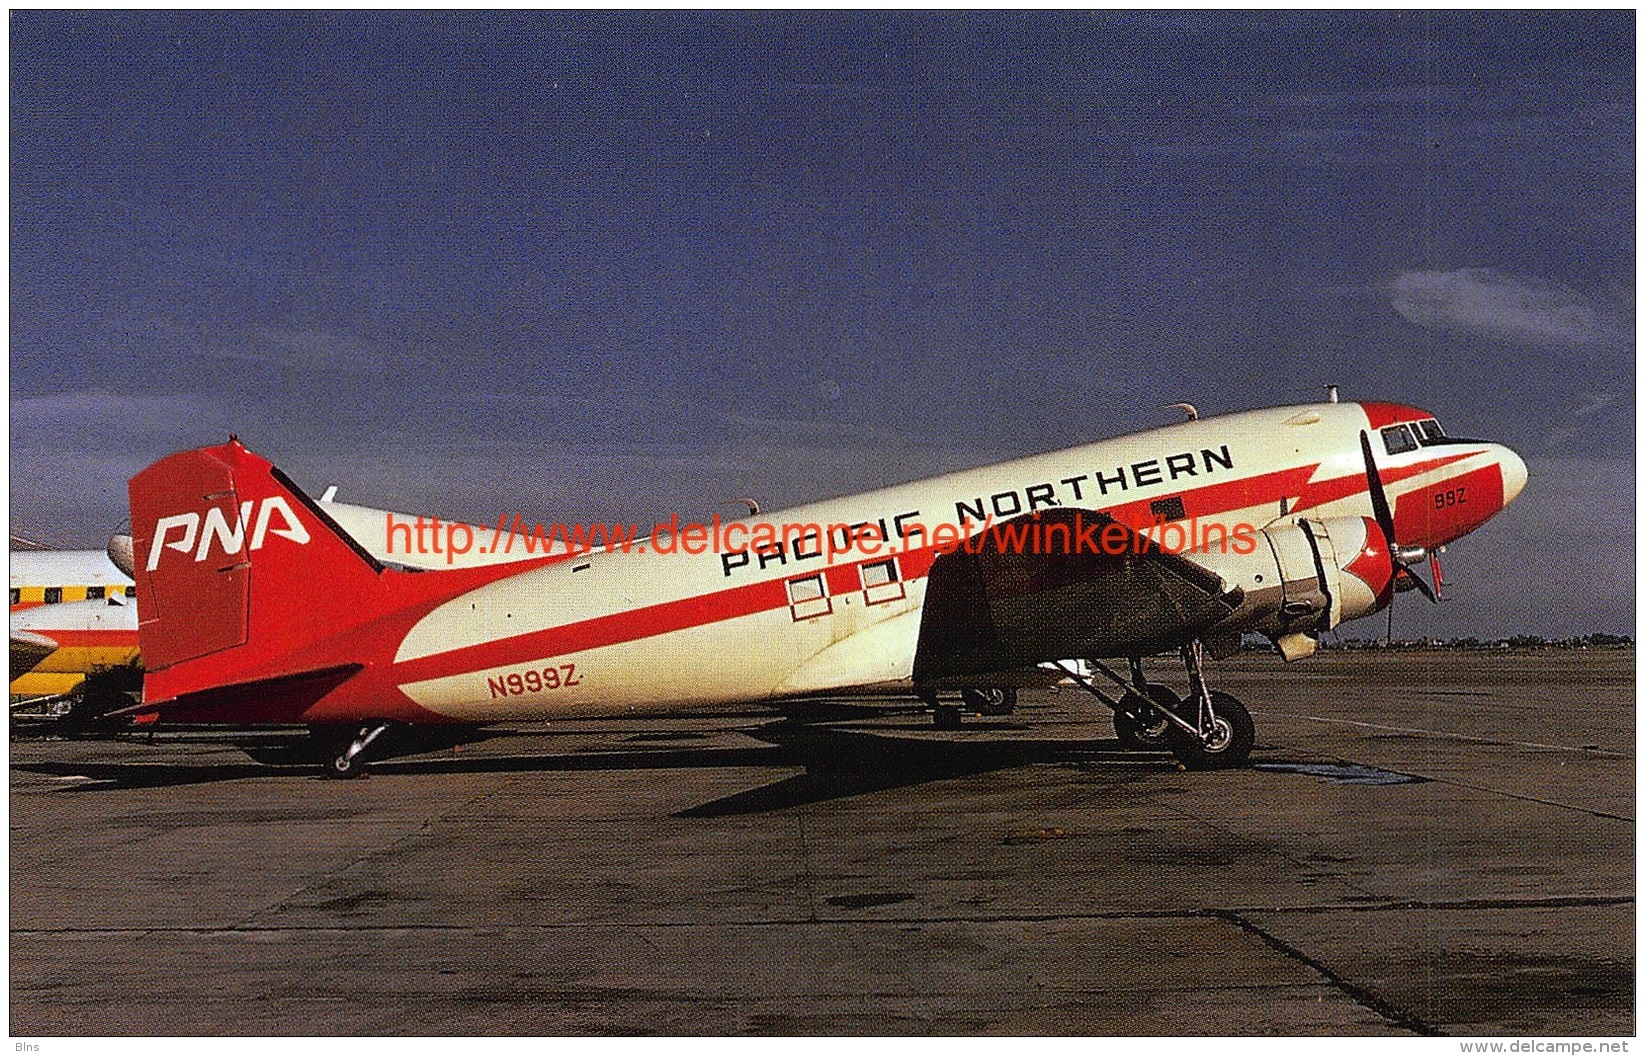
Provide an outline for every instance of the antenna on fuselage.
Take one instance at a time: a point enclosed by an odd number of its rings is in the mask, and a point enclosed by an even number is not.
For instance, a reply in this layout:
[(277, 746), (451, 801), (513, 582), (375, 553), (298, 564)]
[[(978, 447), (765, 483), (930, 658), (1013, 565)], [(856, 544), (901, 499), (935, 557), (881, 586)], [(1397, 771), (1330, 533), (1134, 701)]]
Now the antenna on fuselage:
[(1193, 404), (1184, 402), (1170, 404), (1171, 408), (1183, 410), (1187, 416), (1187, 420), (1191, 421), (1199, 419), (1199, 413)]
[(1334, 384), (1329, 384), (1325, 386), (1327, 397), (1327, 402), (1334, 404), (1339, 402), (1338, 386)]

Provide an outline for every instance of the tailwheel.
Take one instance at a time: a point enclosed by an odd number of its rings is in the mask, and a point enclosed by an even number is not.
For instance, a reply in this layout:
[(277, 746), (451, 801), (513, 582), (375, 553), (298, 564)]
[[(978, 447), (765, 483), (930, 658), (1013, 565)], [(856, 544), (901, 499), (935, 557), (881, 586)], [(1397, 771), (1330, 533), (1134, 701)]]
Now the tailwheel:
[(367, 759), (365, 752), (390, 726), (388, 722), (376, 722), (359, 727), (350, 740), (343, 745), (340, 750), (325, 763), (324, 773), (326, 777), (336, 779), (354, 779), (365, 775)]
[(1113, 722), (1117, 737), (1123, 748), (1136, 751), (1160, 751), (1171, 747), (1170, 735), (1174, 725), (1159, 709), (1181, 714), (1182, 699), (1167, 686), (1155, 683), (1149, 683), (1144, 686), (1146, 696), (1133, 690), (1127, 693), (1113, 714)]
[(1171, 751), (1188, 770), (1203, 770), (1236, 768), (1244, 765), (1254, 744), (1254, 724), (1248, 711), (1238, 699), (1225, 692), (1209, 692), (1210, 714), (1202, 719), (1198, 733), (1191, 733), (1172, 724), (1168, 729)]
[(356, 755), (350, 755), (346, 750), (330, 759), (326, 766), (325, 775), (330, 778), (339, 779), (352, 779), (364, 776), (365, 770), (365, 762)]
[(1013, 688), (962, 689), (961, 697), (967, 707), (983, 716), (1000, 716), (1012, 714), (1017, 700), (1017, 690)]

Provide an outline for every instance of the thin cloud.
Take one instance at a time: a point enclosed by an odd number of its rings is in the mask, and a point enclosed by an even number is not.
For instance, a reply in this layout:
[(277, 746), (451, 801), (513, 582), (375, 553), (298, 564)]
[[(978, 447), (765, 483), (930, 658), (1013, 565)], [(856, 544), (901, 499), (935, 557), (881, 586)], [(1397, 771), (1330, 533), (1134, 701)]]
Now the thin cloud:
[[(1548, 431), (1548, 438), (1557, 448), (1563, 446), (1594, 428), (1593, 422), (1588, 421), (1619, 404), (1626, 394), (1611, 392), (1581, 392), (1576, 394), (1578, 405), (1549, 408), (1554, 421), (1560, 424)], [(1623, 407), (1614, 412), (1628, 421), (1634, 419), (1632, 409)]]
[(11, 429), (14, 446), (40, 448), (61, 445), (72, 450), (84, 450), (96, 444), (116, 444), (150, 451), (220, 418), (213, 407), (194, 393), (139, 394), (115, 392), (97, 386), (62, 392), (14, 398), (11, 403)]
[(1608, 312), (1570, 288), (1489, 268), (1473, 267), (1451, 271), (1409, 270), (1399, 275), (1389, 286), (1394, 310), (1410, 322), (1428, 331), (1481, 337), (1531, 347), (1607, 346), (1616, 344), (1628, 334)]
[(398, 358), (380, 341), (321, 328), (264, 326), (240, 332), (215, 335), (205, 342), (204, 353), (215, 358), (259, 362), (287, 369), (363, 374), (379, 373), (396, 364)]

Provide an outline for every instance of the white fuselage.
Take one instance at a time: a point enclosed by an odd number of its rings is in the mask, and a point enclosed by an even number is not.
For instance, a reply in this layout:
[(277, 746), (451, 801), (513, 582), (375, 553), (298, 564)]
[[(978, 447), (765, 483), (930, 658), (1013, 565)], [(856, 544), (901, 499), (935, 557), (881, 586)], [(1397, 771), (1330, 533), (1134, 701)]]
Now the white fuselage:
[[(629, 553), (592, 552), (486, 585), (438, 606), (403, 638), (394, 657), (393, 680), (417, 705), (455, 720), (482, 721), (621, 709), (643, 711), (856, 689), (907, 688), (912, 675), (931, 551), (899, 537), (915, 525), (973, 529), (1051, 506), (1104, 511), (1125, 523), (1145, 525), (1160, 517), (1183, 524), (1262, 527), (1297, 517), (1371, 515), (1359, 442), (1368, 420), (1358, 404), (1320, 404), (1267, 409), (1195, 421), (732, 522), (751, 535), (762, 525), (848, 525), (873, 524), (890, 538), (883, 544), (864, 542), (832, 557), (813, 541), (764, 554), (723, 552), (728, 526), (720, 524), (721, 552), (683, 553), (680, 546), (638, 545)], [(1445, 449), (1426, 448), (1378, 461), (1390, 479), (1411, 468), (1388, 494), (1487, 463), (1496, 445), (1482, 443)]]

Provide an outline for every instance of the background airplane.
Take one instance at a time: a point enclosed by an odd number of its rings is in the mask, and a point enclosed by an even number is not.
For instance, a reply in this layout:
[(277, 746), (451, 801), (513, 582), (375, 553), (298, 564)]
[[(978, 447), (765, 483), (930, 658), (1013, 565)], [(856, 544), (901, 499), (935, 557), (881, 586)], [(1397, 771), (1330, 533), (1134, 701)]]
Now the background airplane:
[(97, 694), (109, 708), (121, 702), (113, 695), (140, 689), (140, 674), (135, 671), (138, 643), (134, 603), (135, 584), (104, 551), (12, 550), (9, 571), (10, 698), (13, 712), (37, 712), (43, 717), (59, 718), (69, 714), (85, 692), (87, 678), (97, 678)]
[(13, 550), (10, 554), (9, 583), (10, 589), (9, 608), (14, 611), (40, 605), (101, 599), (112, 594), (131, 594), (135, 581), (117, 567), (106, 551), (92, 550), (59, 551), (55, 550)]
[(102, 599), (42, 605), (10, 613), (11, 708), (14, 718), (30, 714), (40, 718), (83, 720), (126, 705), (141, 688), (136, 600), (121, 593)]

